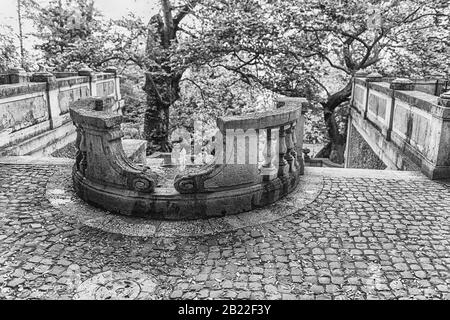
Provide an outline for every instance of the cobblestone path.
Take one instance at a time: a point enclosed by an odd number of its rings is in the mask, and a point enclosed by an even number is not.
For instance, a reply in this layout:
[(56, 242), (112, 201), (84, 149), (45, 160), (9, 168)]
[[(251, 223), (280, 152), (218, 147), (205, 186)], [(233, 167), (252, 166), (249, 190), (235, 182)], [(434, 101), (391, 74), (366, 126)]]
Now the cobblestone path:
[(432, 182), (424, 178), (402, 179), (397, 176), (377, 178), (368, 175), (345, 177), (341, 175), (324, 175), (324, 188), (315, 201), (293, 214), (277, 221), (234, 231), (201, 237), (155, 238), (131, 237), (108, 233), (87, 227), (52, 206), (45, 196), (46, 184), (56, 167), (41, 165), (0, 165), (0, 298), (28, 299), (117, 298), (139, 298), (162, 299), (175, 298), (212, 299), (216, 298), (285, 299), (450, 299), (450, 190), (449, 184)]

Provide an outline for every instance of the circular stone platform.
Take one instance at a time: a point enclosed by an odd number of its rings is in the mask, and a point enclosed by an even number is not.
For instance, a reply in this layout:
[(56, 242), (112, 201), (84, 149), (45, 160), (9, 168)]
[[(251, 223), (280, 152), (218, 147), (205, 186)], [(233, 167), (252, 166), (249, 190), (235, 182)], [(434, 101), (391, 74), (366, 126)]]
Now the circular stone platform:
[(296, 189), (291, 193), (274, 203), (265, 207), (239, 214), (216, 218), (181, 221), (152, 220), (116, 215), (102, 209), (96, 208), (86, 203), (75, 194), (72, 181), (72, 166), (63, 166), (58, 168), (54, 175), (48, 180), (46, 195), (51, 204), (60, 210), (62, 214), (71, 216), (81, 224), (107, 232), (131, 236), (148, 237), (160, 237), (201, 236), (231, 231), (278, 220), (294, 213), (314, 201), (323, 188), (323, 180), (321, 176), (304, 175), (300, 177), (300, 181)]

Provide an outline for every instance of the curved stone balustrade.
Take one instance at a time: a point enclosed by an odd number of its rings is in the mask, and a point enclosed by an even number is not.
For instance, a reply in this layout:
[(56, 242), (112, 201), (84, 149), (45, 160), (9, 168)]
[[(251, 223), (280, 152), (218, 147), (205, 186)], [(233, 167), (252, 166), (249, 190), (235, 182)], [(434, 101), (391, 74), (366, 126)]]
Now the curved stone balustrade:
[(158, 219), (182, 220), (228, 215), (251, 210), (274, 202), (292, 191), (298, 184), (302, 166), (302, 157), (297, 153), (298, 127), (302, 128), (301, 117), (301, 108), (305, 100), (301, 99), (282, 108), (267, 112), (244, 116), (224, 117), (217, 120), (218, 132), (215, 138), (215, 152), (214, 161), (193, 172), (177, 175), (172, 188), (158, 186), (158, 176), (147, 167), (136, 165), (126, 158), (122, 148), (120, 124), (122, 117), (95, 106), (95, 101), (87, 99), (77, 102), (71, 108), (70, 112), (78, 132), (77, 145), (79, 150), (73, 172), (73, 181), (78, 195), (86, 201), (115, 213)]
[[(297, 162), (293, 162), (293, 150), (292, 128), (301, 115), (301, 108), (293, 106), (248, 116), (223, 117), (216, 120), (220, 132), (218, 142), (222, 146), (213, 163), (196, 173), (177, 176), (175, 180), (175, 189), (181, 193), (198, 193), (223, 191), (234, 188), (256, 185), (276, 178), (281, 179), (295, 176), (299, 168)], [(277, 142), (280, 156), (276, 159)], [(260, 153), (263, 157), (262, 162), (258, 158)], [(286, 145), (290, 146), (289, 153)], [(264, 147), (261, 151), (261, 143)]]

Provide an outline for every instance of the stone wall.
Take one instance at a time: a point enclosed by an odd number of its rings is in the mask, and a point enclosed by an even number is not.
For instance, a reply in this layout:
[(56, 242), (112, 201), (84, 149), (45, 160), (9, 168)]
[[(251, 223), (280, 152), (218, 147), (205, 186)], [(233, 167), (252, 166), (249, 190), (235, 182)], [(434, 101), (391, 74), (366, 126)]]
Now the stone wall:
[[(358, 77), (354, 79), (350, 117), (352, 126), (362, 137), (377, 156), (381, 159), (388, 169), (411, 170), (420, 170), (432, 179), (446, 178), (450, 177), (450, 92), (442, 93), (440, 97), (427, 93), (423, 83), (418, 86), (419, 82), (406, 79), (384, 79), (380, 74), (373, 74), (363, 77)], [(359, 162), (351, 158), (359, 158), (351, 153), (362, 153), (349, 141), (347, 151), (347, 166), (356, 165), (354, 161)], [(439, 83), (436, 81), (429, 81), (429, 85)]]
[(387, 167), (383, 162), (376, 154), (353, 125), (351, 124), (348, 134), (349, 136), (348, 143), (349, 143), (347, 159), (347, 167), (351, 168), (376, 169), (383, 170)]
[(10, 73), (1, 75), (0, 88), (0, 155), (39, 155), (48, 154), (75, 140), (75, 129), (69, 115), (69, 106), (72, 102), (92, 96), (107, 97), (115, 100), (114, 107), (115, 111), (121, 111), (121, 98), (118, 78), (114, 68), (110, 68), (104, 73), (96, 73), (87, 68), (83, 69), (76, 73), (72, 72), (58, 73), (39, 72), (31, 75), (26, 73), (21, 68), (15, 68)]

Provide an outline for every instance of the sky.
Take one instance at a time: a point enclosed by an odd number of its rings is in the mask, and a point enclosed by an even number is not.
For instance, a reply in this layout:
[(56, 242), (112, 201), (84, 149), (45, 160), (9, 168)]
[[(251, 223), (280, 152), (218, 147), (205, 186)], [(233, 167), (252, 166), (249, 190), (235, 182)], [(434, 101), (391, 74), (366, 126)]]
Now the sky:
[[(114, 18), (118, 18), (124, 15), (129, 11), (133, 12), (142, 17), (149, 17), (155, 7), (157, 7), (159, 0), (94, 0), (95, 6), (107, 17)], [(16, 14), (17, 0), (0, 0), (0, 23), (5, 23), (5, 21), (10, 21), (12, 16), (16, 20)], [(43, 4), (47, 4), (50, 0), (36, 0), (36, 2)]]
[[(158, 9), (159, 0), (94, 0), (95, 6), (106, 18), (116, 19), (126, 15), (131, 12), (147, 21)], [(17, 0), (0, 0), (0, 25), (6, 25), (12, 27), (15, 32), (18, 33), (17, 6)], [(26, 20), (24, 23), (24, 32), (27, 33), (34, 31), (31, 25), (26, 23)], [(26, 49), (30, 50), (33, 46), (33, 42), (29, 41), (25, 45)], [(49, 0), (37, 0), (35, 1), (43, 5), (50, 3)], [(2, 32), (1, 27), (0, 32)]]

